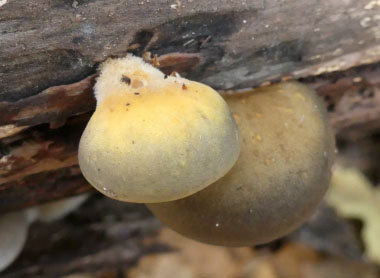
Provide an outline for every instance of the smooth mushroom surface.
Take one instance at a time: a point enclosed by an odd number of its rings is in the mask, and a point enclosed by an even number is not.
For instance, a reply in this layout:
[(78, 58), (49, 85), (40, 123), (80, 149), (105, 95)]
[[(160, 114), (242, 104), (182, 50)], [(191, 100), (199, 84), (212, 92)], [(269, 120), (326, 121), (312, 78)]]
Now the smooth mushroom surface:
[(38, 213), (37, 219), (42, 222), (50, 222), (62, 219), (79, 208), (88, 198), (91, 195), (88, 193), (79, 195), (48, 203), (37, 206), (37, 215)]
[(240, 143), (237, 126), (227, 104), (217, 92), (208, 86), (182, 78), (177, 75), (168, 76), (140, 58), (129, 55), (124, 58), (107, 60), (101, 67), (100, 75), (95, 86), (95, 94), (97, 101), (97, 107), (81, 138), (79, 148), (79, 162), (82, 172), (88, 181), (98, 190), (109, 197), (128, 202), (164, 202), (186, 197), (204, 188), (219, 179), (229, 171), (236, 161), (240, 150)]
[(18, 256), (21, 252), (26, 241), (28, 230), (29, 224), (26, 216), (24, 211), (10, 213), (0, 216), (0, 271), (2, 271), (8, 267)]
[(247, 246), (265, 243), (280, 237), (295, 229), (308, 218), (317, 206), (328, 188), (335, 149), (334, 137), (328, 123), (324, 104), (319, 99), (315, 92), (299, 83), (289, 82), (266, 87), (242, 94), (226, 96), (226, 100), (232, 111), (240, 129), (242, 144), (241, 152), (237, 162), (228, 174), (207, 188), (189, 197), (176, 201), (147, 205), (150, 209), (162, 222), (181, 234), (193, 239), (210, 244), (229, 246)]

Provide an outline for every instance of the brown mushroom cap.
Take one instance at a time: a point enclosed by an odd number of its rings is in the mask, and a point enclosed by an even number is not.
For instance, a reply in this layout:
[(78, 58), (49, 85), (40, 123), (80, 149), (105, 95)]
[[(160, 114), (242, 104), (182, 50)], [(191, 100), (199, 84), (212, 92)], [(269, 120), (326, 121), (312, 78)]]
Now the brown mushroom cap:
[(229, 246), (246, 246), (265, 243), (285, 235), (296, 228), (307, 219), (317, 206), (329, 185), (335, 148), (332, 132), (327, 120), (325, 108), (315, 92), (297, 82), (289, 82), (258, 89), (246, 94), (227, 96), (226, 100), (234, 115), (239, 127), (242, 140), (241, 152), (237, 162), (228, 174), (207, 188), (186, 198), (175, 201), (148, 205), (150, 209), (162, 222), (181, 234), (193, 239), (210, 244)]
[(236, 161), (240, 150), (240, 144), (237, 127), (228, 106), (220, 95), (208, 86), (176, 76), (167, 76), (141, 59), (130, 55), (121, 59), (111, 59), (104, 63), (95, 87), (95, 93), (97, 100), (97, 107), (82, 136), (79, 147), (79, 163), (83, 174), (94, 187), (104, 194), (112, 198), (129, 202), (157, 202), (170, 201), (188, 196), (204, 188), (219, 179), (229, 171)]

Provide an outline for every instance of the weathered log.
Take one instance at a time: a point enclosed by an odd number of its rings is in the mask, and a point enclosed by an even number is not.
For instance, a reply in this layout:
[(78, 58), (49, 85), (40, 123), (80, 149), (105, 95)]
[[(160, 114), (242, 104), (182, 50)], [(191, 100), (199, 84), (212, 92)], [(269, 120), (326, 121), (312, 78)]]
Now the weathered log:
[(376, 1), (363, 0), (353, 1), (289, 1), (267, 0), (233, 1), (177, 1), (169, 2), (165, 0), (151, 1), (118, 0), (75, 1), (43, 0), (31, 2), (14, 0), (1, 2), (0, 13), (1, 50), (0, 55), (0, 101), (16, 101), (39, 93), (52, 86), (76, 82), (93, 73), (96, 65), (110, 56), (124, 55), (127, 51), (139, 54), (149, 50), (160, 55), (174, 53), (193, 53), (201, 58), (185, 72), (188, 77), (207, 83), (218, 89), (245, 88), (288, 75), (299, 77), (315, 75), (379, 61), (380, 50), (379, 43), (379, 25), (378, 12), (380, 7)]
[[(121, 3), (117, 1), (66, 2), (44, 0), (31, 3), (15, 0), (2, 2), (0, 9), (1, 64), (0, 69), (0, 136), (1, 140), (0, 177), (0, 211), (9, 211), (89, 190), (88, 185), (81, 176), (76, 162), (76, 148), (79, 137), (95, 103), (92, 91), (96, 65), (110, 56), (119, 56), (129, 52), (140, 54), (150, 51), (161, 55), (159, 59), (162, 70), (168, 72), (175, 70), (193, 79), (201, 81), (223, 90), (251, 87), (285, 79), (304, 77), (304, 82), (313, 87), (325, 98), (335, 132), (341, 134), (354, 129), (359, 131), (362, 136), (378, 128), (380, 124), (380, 63), (378, 2), (358, 1), (341, 3), (300, 1), (278, 2), (274, 0), (237, 2), (233, 1), (177, 2), (169, 4), (165, 1), (144, 2), (128, 1)], [(64, 125), (67, 119), (79, 114), (84, 115)]]
[[(90, 190), (89, 186), (80, 173), (76, 156), (79, 137), (95, 106), (92, 88), (96, 77), (96, 66), (109, 57), (122, 56), (129, 52), (140, 56), (149, 51), (158, 55), (162, 70), (169, 73), (174, 70), (191, 79), (206, 83), (222, 91), (249, 88), (292, 78), (300, 79), (313, 88), (325, 99), (333, 129), (339, 137), (352, 136), (356, 138), (367, 136), (380, 128), (380, 6), (378, 1), (364, 0), (351, 1), (267, 0), (227, 1), (212, 0), (208, 1), (126, 0), (63, 1), (59, 0), (41, 0), (37, 1), (3, 0), (0, 4), (0, 213), (39, 204)], [(69, 221), (62, 221), (53, 226), (35, 225), (31, 235), (32, 240), (17, 264), (0, 277), (60, 277), (65, 274), (84, 270), (111, 269), (118, 272), (118, 266), (132, 264), (144, 253), (168, 248), (157, 246), (144, 246), (139, 240), (157, 230), (159, 225), (140, 205), (125, 204), (119, 207), (117, 201), (101, 201), (88, 205), (88, 210), (81, 211)], [(72, 246), (81, 245), (80, 240), (84, 240), (82, 249), (74, 256), (71, 249), (62, 248), (71, 242)], [(112, 216), (126, 220), (109, 223), (107, 210), (113, 211)], [(54, 236), (59, 230), (64, 240), (54, 245)], [(29, 260), (42, 254), (52, 254), (33, 261)], [(80, 223), (81, 227), (75, 234), (74, 223)], [(52, 244), (45, 245), (40, 243), (51, 239)]]
[[(358, 67), (346, 71), (321, 75), (317, 77), (312, 77), (304, 78), (303, 82), (316, 89), (319, 94), (326, 99), (326, 103), (331, 114), (330, 116), (333, 126), (339, 131), (342, 129), (349, 128), (353, 125), (358, 126), (360, 123), (377, 121), (380, 117), (379, 99), (380, 75), (380, 64)], [(47, 89), (37, 95), (14, 102), (0, 102), (0, 139), (15, 134), (28, 127), (38, 125), (44, 123), (50, 123), (51, 128), (55, 128), (63, 125), (68, 117), (93, 110), (95, 106), (95, 100), (92, 89), (96, 75), (92, 75), (80, 81), (69, 85), (54, 86)], [(183, 63), (178, 63), (172, 61), (192, 59), (194, 56), (179, 55), (167, 55), (160, 59), (162, 67), (166, 72), (170, 72), (171, 70), (180, 71)], [(162, 61), (172, 59), (170, 66)], [(271, 84), (268, 80), (266, 84)]]
[[(9, 121), (13, 125), (26, 124), (33, 126), (44, 123), (50, 123), (50, 125), (44, 125), (29, 129), (15, 135), (6, 137), (1, 140), (2, 154), (0, 161), (0, 212), (12, 210), (76, 194), (90, 189), (88, 184), (81, 175), (77, 163), (77, 147), (80, 136), (90, 115), (88, 111), (92, 110), (95, 104), (91, 88), (94, 77), (90, 76), (82, 81), (69, 85), (64, 85), (51, 88), (40, 94), (9, 104), (13, 109), (6, 109), (0, 110), (0, 122)], [(380, 127), (380, 77), (380, 65), (354, 69), (340, 73), (332, 73), (303, 80), (309, 85), (315, 88), (326, 101), (332, 126), (339, 136), (353, 129), (363, 136)], [(56, 129), (52, 129), (52, 124), (78, 113), (84, 115), (71, 118), (63, 127)], [(61, 105), (55, 99), (60, 99), (66, 105)]]

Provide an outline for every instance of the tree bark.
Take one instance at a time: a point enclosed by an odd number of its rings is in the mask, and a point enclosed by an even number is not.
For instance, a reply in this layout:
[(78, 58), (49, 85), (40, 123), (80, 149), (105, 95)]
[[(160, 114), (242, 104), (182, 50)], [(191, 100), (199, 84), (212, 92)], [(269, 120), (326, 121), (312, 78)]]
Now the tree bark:
[[(98, 65), (109, 57), (120, 57), (130, 53), (141, 56), (147, 52), (158, 54), (161, 70), (167, 73), (175, 71), (188, 78), (208, 84), (222, 92), (262, 86), (283, 80), (298, 79), (315, 89), (326, 102), (331, 123), (338, 138), (362, 138), (377, 132), (380, 127), (380, 6), (378, 1), (361, 0), (353, 1), (267, 0), (229, 1), (211, 0), (207, 1), (89, 0), (70, 1), (52, 0), (23, 1), (18, 0), (6, 0), (0, 2), (0, 213), (16, 210), (88, 191), (91, 187), (81, 175), (77, 160), (77, 147), (80, 136), (95, 106), (92, 88), (96, 78)], [(126, 237), (120, 237), (90, 254), (92, 249), (88, 249), (87, 258), (99, 263), (107, 257), (114, 258), (121, 250), (117, 243)], [(128, 206), (146, 226), (134, 228), (138, 233), (153, 232), (159, 227), (155, 219), (141, 212), (141, 206)], [(136, 237), (130, 243), (134, 254), (116, 262), (133, 262), (144, 252)], [(66, 273), (86, 267), (86, 263), (76, 265), (63, 271), (54, 273), (55, 263), (50, 265), (49, 275)], [(25, 272), (14, 271), (2, 277), (25, 277)], [(62, 228), (69, 233), (72, 225), (64, 222)]]
[(221, 90), (248, 88), (294, 78), (300, 79), (313, 88), (325, 99), (333, 128), (338, 136), (353, 132), (358, 136), (364, 136), (376, 130), (380, 124), (380, 22), (378, 18), (379, 4), (373, 1), (282, 1), (270, 0), (248, 1), (194, 1), (169, 3), (165, 1), (73, 1), (44, 0), (29, 2), (15, 0), (2, 2), (0, 9), (0, 139), (0, 212), (9, 211), (84, 192), (90, 188), (81, 175), (77, 164), (76, 151), (80, 135), (95, 105), (92, 89), (96, 76), (96, 65), (111, 56), (122, 56), (129, 52), (140, 55), (148, 51), (158, 55), (162, 71), (169, 73), (174, 70), (192, 79), (203, 82)]

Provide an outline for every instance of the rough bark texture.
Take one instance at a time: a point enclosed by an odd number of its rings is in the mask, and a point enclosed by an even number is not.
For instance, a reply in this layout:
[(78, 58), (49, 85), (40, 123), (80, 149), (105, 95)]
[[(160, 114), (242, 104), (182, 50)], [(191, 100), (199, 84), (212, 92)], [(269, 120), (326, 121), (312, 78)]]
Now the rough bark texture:
[[(52, 87), (35, 96), (4, 105), (0, 112), (0, 123), (8, 123), (4, 127), (1, 141), (0, 176), (0, 212), (12, 210), (80, 193), (91, 188), (81, 175), (78, 167), (77, 156), (77, 147), (80, 136), (90, 116), (95, 104), (91, 88), (94, 80), (94, 75), (89, 77), (77, 83)], [(353, 69), (345, 72), (325, 74), (321, 76), (305, 78), (304, 82), (314, 88), (326, 101), (331, 123), (338, 136), (345, 136), (355, 131), (357, 137), (364, 137), (380, 127), (380, 70), (380, 65), (372, 65)], [(19, 132), (20, 123), (26, 130)], [(78, 114), (83, 114), (72, 118), (68, 117)]]
[[(76, 1), (48, 0), (29, 1), (5, 0), (0, 3), (0, 213), (23, 208), (87, 191), (91, 188), (81, 175), (76, 158), (78, 141), (95, 105), (92, 88), (95, 81), (97, 65), (109, 57), (122, 56), (128, 52), (141, 55), (148, 51), (159, 55), (160, 68), (167, 74), (175, 70), (186, 77), (209, 84), (222, 92), (265, 85), (282, 80), (299, 79), (315, 89), (325, 99), (332, 125), (338, 137), (358, 140), (380, 129), (380, 5), (378, 1), (363, 0), (351, 1), (310, 0), (190, 1), (80, 0)], [(33, 256), (33, 252), (26, 255), (22, 270), (11, 270), (2, 277), (24, 277), (28, 273), (34, 277), (53, 277), (90, 267), (96, 269), (108, 257), (107, 267), (136, 260), (145, 250), (135, 240), (157, 229), (157, 221), (143, 213), (140, 206), (128, 206), (142, 226), (137, 225), (132, 230), (143, 234), (133, 238), (126, 246), (121, 247), (117, 244), (129, 236), (115, 237), (91, 250), (91, 236), (84, 246), (85, 252), (71, 259), (62, 251), (63, 260), (55, 264), (50, 261), (28, 264), (26, 259)], [(72, 223), (61, 222), (59, 227), (69, 234), (72, 229)], [(92, 223), (105, 233), (109, 227), (99, 220)], [(109, 206), (99, 202), (99, 217), (105, 217), (104, 210)], [(133, 221), (118, 227), (129, 231)], [(132, 250), (130, 255), (119, 250)], [(114, 259), (122, 252), (122, 260)], [(35, 265), (47, 267), (43, 271)], [(85, 232), (87, 225), (77, 233)], [(40, 271), (47, 273), (36, 276)], [(75, 261), (81, 255), (83, 260)]]
[(179, 52), (197, 54), (202, 58), (185, 74), (191, 78), (207, 83), (216, 88), (225, 89), (250, 86), (286, 75), (305, 76), (346, 69), (357, 65), (378, 62), (380, 50), (379, 43), (380, 33), (378, 14), (379, 7), (376, 1), (363, 0), (355, 1), (298, 1), (262, 0), (240, 1), (169, 1), (165, 0), (153, 1), (116, 0), (74, 1), (47, 0), (31, 1), (12, 0), (5, 2), (0, 9), (1, 59), (0, 75), (2, 86), (0, 101), (16, 101), (37, 94), (51, 86), (73, 83), (82, 79), (94, 71), (96, 65), (110, 56), (124, 55), (128, 50), (140, 55), (145, 51), (151, 51), (160, 55)]

